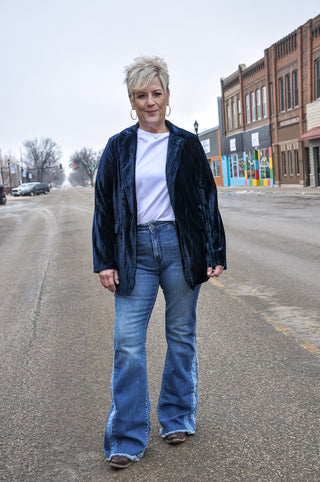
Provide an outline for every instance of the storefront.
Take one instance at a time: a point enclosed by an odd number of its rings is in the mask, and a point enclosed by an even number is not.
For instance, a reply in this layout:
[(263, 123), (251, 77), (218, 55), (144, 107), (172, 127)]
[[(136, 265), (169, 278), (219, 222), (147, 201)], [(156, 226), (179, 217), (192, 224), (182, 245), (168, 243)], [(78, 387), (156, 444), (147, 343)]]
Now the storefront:
[(218, 127), (215, 127), (199, 134), (199, 138), (204, 150), (208, 160), (210, 168), (214, 177), (217, 186), (222, 186), (223, 184), (222, 172), (221, 159), (220, 136), (220, 132)]
[(272, 152), (269, 126), (265, 126), (253, 131), (245, 131), (228, 138), (223, 139), (222, 163), (223, 181), (224, 186), (273, 186), (273, 171)]
[(308, 131), (298, 138), (302, 143), (308, 154), (308, 167), (310, 187), (320, 187), (320, 97), (313, 102), (306, 105), (307, 127)]
[(309, 166), (309, 175), (310, 187), (316, 187), (320, 186), (320, 125), (319, 127), (315, 127), (311, 129), (299, 138), (299, 141), (308, 142)]

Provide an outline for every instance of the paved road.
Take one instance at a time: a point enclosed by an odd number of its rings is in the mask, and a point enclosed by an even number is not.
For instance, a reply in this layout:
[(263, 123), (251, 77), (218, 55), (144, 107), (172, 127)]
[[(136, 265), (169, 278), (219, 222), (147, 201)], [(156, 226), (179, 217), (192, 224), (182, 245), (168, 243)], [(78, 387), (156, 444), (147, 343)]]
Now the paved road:
[(107, 411), (110, 403), (109, 389), (112, 361), (113, 297), (101, 288), (91, 266), (90, 230), (93, 206), (92, 192), (88, 189), (53, 191), (47, 196), (10, 200), (0, 211), (0, 277), (1, 349), (0, 360), (1, 392), (0, 419), (1, 464), (0, 481), (89, 481), (96, 482), (114, 480), (139, 481), (316, 481), (320, 479), (319, 456), (320, 401), (319, 310), (319, 196), (314, 196), (240, 193), (221, 190), (219, 196), (229, 242), (229, 270), (215, 283), (206, 283), (201, 290), (198, 313), (199, 381), (200, 400), (197, 433), (179, 447), (170, 447), (159, 438), (156, 405), (165, 350), (163, 335), (163, 296), (159, 295), (149, 328), (148, 345), (148, 364), (152, 410), (152, 430), (150, 443), (143, 460), (120, 473), (109, 468), (102, 453), (102, 442)]
[(249, 304), (253, 306), (271, 323), (284, 332), (299, 338), (306, 348), (320, 355), (320, 258), (320, 190), (310, 191), (317, 194), (312, 194), (308, 191), (283, 191), (279, 189), (254, 191), (220, 189), (220, 204), (228, 235), (230, 269), (224, 278), (224, 285), (233, 295), (238, 295)]

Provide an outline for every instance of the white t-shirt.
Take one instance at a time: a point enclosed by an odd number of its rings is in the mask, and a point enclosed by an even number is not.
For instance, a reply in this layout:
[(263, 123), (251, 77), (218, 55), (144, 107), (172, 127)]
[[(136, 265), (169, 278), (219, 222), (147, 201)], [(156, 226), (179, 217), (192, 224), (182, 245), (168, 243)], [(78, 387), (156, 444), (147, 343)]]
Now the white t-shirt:
[(138, 137), (136, 161), (136, 170), (135, 174), (137, 206), (138, 224), (143, 224), (154, 221), (175, 221), (175, 216), (171, 204), (167, 187), (166, 178), (166, 163), (169, 132), (161, 133), (151, 133), (138, 128)]

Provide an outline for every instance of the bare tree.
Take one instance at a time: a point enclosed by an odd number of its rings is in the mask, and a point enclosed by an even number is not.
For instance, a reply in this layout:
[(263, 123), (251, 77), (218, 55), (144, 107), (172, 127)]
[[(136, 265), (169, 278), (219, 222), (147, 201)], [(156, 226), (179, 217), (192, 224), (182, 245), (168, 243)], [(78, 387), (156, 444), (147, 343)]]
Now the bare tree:
[(46, 177), (45, 176), (44, 181), (52, 183), (55, 186), (61, 186), (66, 178), (65, 172), (61, 164), (60, 164), (49, 170), (51, 171), (50, 172), (50, 178), (46, 179)]
[(71, 156), (69, 165), (73, 168), (73, 171), (69, 177), (69, 181), (73, 184), (87, 185), (89, 180), (92, 187), (94, 175), (100, 159), (100, 154), (95, 153), (92, 149), (88, 148), (82, 148), (81, 151), (77, 151)]
[(25, 150), (24, 155), (24, 160), (27, 166), (31, 170), (35, 180), (42, 182), (45, 178), (50, 181), (50, 171), (54, 171), (59, 165), (59, 161), (62, 155), (60, 147), (55, 142), (49, 138), (43, 138), (39, 140), (37, 139), (25, 141), (23, 145)]

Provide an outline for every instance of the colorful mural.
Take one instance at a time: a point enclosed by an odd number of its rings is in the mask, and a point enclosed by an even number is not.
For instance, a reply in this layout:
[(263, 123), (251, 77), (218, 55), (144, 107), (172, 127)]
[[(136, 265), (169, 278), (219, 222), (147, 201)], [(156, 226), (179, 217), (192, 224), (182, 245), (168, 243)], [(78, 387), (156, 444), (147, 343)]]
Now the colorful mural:
[(273, 186), (273, 170), (272, 147), (262, 149), (258, 149), (248, 152), (231, 154), (222, 156), (222, 163), (223, 185), (226, 186)]

